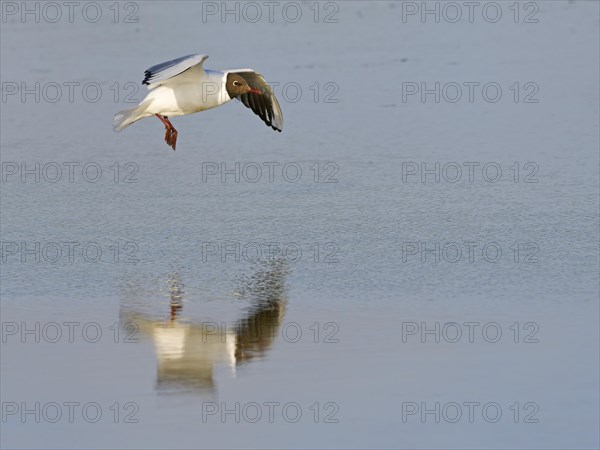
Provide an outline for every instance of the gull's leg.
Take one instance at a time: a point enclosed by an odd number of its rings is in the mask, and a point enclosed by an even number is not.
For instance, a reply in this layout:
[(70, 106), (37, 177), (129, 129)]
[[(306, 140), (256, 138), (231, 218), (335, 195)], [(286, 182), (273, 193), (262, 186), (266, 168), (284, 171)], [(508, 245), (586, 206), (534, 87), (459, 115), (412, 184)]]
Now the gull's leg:
[(171, 132), (169, 141), (167, 143), (173, 148), (174, 152), (176, 148), (176, 144), (178, 133), (177, 131), (171, 123), (168, 118), (163, 116), (166, 122), (170, 128)]
[(162, 116), (158, 114), (155, 114), (158, 119), (164, 124), (166, 129), (165, 134), (165, 142), (169, 145), (175, 150), (176, 146), (177, 134), (178, 134), (176, 130), (166, 116)]
[(154, 115), (162, 122), (165, 127), (166, 131), (165, 132), (165, 142), (170, 145), (169, 141), (170, 141), (171, 130), (170, 123), (167, 123), (167, 122), (164, 117), (158, 114)]

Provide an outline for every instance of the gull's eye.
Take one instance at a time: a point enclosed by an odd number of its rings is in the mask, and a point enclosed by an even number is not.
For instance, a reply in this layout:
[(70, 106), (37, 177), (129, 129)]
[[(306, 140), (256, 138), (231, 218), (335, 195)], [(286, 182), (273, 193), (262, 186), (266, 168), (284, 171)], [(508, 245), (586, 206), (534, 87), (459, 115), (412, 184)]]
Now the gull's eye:
[(242, 84), (238, 81), (234, 81), (233, 84), (235, 86), (239, 86)]

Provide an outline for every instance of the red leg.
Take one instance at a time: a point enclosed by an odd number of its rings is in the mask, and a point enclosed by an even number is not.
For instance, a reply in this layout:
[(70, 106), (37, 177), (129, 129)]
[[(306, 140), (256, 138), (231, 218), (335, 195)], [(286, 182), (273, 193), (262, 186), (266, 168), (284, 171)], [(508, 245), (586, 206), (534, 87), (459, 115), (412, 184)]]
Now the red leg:
[(163, 117), (170, 128), (171, 132), (170, 138), (170, 142), (166, 142), (173, 148), (174, 152), (176, 148), (176, 144), (178, 133), (167, 117)]
[(158, 119), (164, 124), (166, 129), (165, 134), (165, 142), (169, 145), (175, 150), (176, 146), (177, 137), (178, 133), (167, 117), (159, 115), (160, 114), (155, 114)]

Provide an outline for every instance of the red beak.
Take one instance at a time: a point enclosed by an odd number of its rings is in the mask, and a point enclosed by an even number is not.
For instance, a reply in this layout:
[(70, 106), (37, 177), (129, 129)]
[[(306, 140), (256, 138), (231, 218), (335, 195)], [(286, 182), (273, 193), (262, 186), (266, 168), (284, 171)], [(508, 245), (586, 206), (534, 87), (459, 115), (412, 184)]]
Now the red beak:
[(260, 90), (252, 88), (249, 88), (247, 92), (250, 93), (261, 95), (263, 93)]

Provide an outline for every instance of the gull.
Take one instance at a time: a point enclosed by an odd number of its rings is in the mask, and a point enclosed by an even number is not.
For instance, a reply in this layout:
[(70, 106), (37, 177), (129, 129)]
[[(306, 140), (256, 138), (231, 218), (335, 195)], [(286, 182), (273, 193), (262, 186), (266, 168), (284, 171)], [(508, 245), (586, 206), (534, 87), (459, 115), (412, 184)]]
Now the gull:
[(263, 76), (251, 69), (211, 70), (203, 68), (203, 64), (209, 55), (199, 54), (192, 54), (152, 66), (146, 70), (142, 84), (146, 85), (150, 92), (136, 107), (118, 112), (113, 119), (114, 132), (119, 132), (139, 120), (151, 116), (156, 116), (165, 126), (165, 142), (175, 150), (178, 133), (170, 121), (169, 117), (192, 114), (219, 106), (235, 98), (239, 98), (244, 105), (249, 108), (274, 130), (281, 132), (283, 127), (283, 116), (279, 103)]

